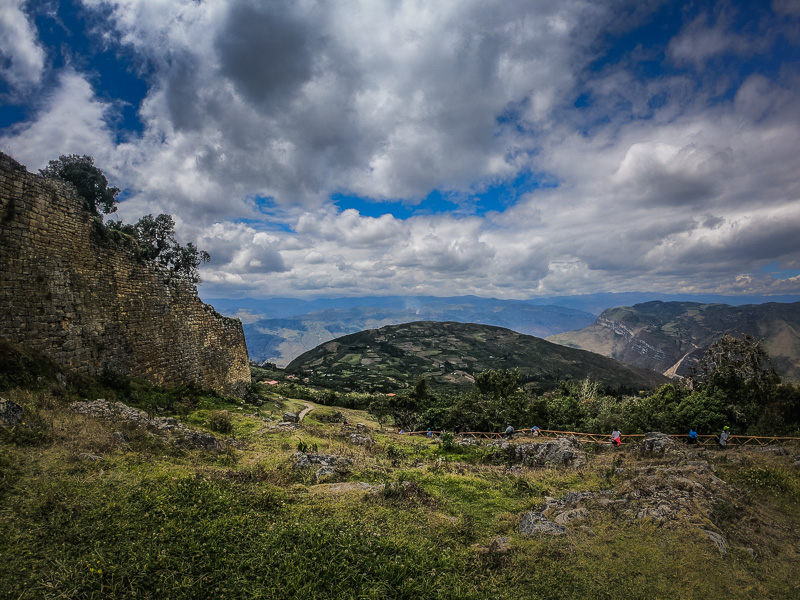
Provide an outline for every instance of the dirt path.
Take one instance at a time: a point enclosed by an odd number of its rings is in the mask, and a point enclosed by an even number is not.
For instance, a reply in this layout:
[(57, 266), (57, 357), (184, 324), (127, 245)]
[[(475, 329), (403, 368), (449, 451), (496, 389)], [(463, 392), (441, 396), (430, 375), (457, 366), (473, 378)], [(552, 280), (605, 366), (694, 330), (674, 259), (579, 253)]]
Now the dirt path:
[(309, 403), (304, 403), (306, 408), (299, 413), (298, 418), (298, 422), (302, 422), (305, 416), (316, 407)]

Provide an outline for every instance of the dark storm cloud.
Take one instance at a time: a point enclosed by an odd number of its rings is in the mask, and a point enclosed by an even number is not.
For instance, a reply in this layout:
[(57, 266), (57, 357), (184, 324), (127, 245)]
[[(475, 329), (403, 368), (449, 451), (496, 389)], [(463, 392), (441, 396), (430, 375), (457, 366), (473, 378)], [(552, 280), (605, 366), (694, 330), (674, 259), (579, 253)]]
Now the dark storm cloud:
[(310, 38), (315, 35), (310, 23), (293, 15), (297, 2), (244, 2), (233, 3), (214, 41), (221, 65), (221, 72), (228, 77), (249, 101), (273, 110), (287, 100), (312, 74), (314, 54)]

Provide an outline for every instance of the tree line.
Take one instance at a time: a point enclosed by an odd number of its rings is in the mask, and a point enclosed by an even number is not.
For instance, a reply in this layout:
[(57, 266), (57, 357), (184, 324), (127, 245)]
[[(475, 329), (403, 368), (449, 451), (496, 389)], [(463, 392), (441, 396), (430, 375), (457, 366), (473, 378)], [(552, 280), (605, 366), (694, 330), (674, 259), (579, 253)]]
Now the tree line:
[(711, 345), (689, 376), (680, 381), (664, 385), (647, 395), (618, 397), (602, 394), (598, 384), (588, 379), (576, 382), (562, 382), (557, 389), (540, 395), (532, 395), (521, 388), (519, 371), (490, 370), (475, 374), (475, 387), (466, 393), (452, 394), (431, 390), (425, 379), (420, 380), (409, 393), (393, 397), (379, 396), (368, 406), (368, 411), (381, 423), (392, 422), (409, 431), (428, 428), (468, 431), (501, 431), (510, 423), (516, 428), (538, 426), (543, 429), (566, 431), (605, 432), (617, 427), (628, 433), (659, 431), (673, 433), (686, 432), (691, 426), (701, 433), (718, 433), (726, 424), (739, 434), (789, 435), (800, 434), (800, 386), (781, 382), (762, 343), (751, 336), (737, 337), (727, 335)]
[[(201, 283), (198, 270), (200, 264), (211, 261), (209, 253), (199, 249), (191, 242), (183, 245), (178, 242), (175, 236), (175, 223), (172, 215), (162, 214), (155, 217), (149, 213), (133, 224), (126, 224), (119, 220), (106, 222), (104, 226), (128, 236), (136, 242), (138, 259), (159, 265), (179, 277), (193, 284)], [(102, 223), (103, 216), (116, 212), (120, 189), (109, 185), (104, 173), (94, 165), (94, 159), (86, 155), (62, 155), (56, 160), (51, 160), (45, 168), (39, 171), (40, 175), (49, 178), (56, 178), (72, 184), (83, 201), (85, 209)]]

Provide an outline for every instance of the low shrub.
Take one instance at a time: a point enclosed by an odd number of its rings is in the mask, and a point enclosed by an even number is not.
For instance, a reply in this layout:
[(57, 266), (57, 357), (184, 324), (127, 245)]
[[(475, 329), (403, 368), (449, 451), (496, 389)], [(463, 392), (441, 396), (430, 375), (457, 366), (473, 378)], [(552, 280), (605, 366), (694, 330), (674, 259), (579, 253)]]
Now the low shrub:
[(221, 433), (230, 433), (234, 430), (229, 411), (225, 410), (212, 410), (209, 415), (208, 419), (210, 428), (215, 431)]

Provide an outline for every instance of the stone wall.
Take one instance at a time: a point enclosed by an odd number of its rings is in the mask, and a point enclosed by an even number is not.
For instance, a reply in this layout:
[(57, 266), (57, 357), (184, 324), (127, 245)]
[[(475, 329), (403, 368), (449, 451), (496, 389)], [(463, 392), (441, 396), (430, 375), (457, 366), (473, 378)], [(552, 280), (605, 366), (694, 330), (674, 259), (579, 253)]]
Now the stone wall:
[(94, 376), (106, 367), (163, 385), (191, 383), (226, 393), (240, 393), (250, 382), (248, 356), (241, 322), (221, 315), (200, 300), (193, 285), (173, 277), (157, 266), (139, 261), (132, 249), (133, 241), (118, 232), (109, 232), (85, 208), (71, 185), (28, 173), (26, 169), (0, 152), (0, 336), (36, 349), (68, 369)]

